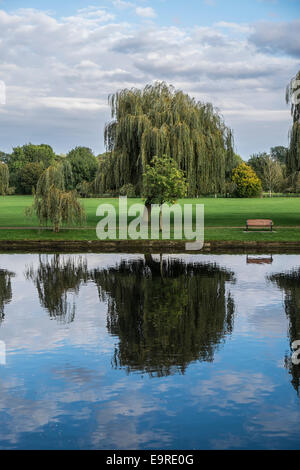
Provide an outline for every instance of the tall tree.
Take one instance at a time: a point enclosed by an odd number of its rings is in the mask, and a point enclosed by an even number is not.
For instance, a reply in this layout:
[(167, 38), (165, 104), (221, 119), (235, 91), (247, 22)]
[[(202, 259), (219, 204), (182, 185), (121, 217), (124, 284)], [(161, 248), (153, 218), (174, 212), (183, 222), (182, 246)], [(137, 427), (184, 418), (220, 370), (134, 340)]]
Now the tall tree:
[(77, 147), (71, 150), (67, 155), (67, 159), (71, 165), (74, 183), (74, 187), (76, 188), (76, 186), (84, 181), (91, 182), (95, 177), (98, 166), (98, 162), (91, 149), (84, 147)]
[(158, 82), (153, 85), (147, 85), (143, 90), (135, 89), (125, 89), (109, 97), (109, 103), (111, 107), (112, 121), (105, 127), (105, 141), (107, 149), (110, 153), (112, 171), (109, 179), (104, 182), (111, 187), (103, 189), (118, 189), (125, 184), (131, 183), (135, 185), (137, 194), (141, 194), (142, 186), (142, 176), (146, 167), (155, 155), (165, 155), (174, 159), (178, 165), (185, 173), (189, 187), (189, 195), (194, 196), (200, 194), (217, 193), (224, 192), (226, 167), (233, 157), (233, 140), (231, 131), (225, 126), (223, 121), (211, 104), (201, 103), (163, 82)]
[(270, 197), (272, 197), (272, 193), (277, 190), (281, 189), (283, 182), (283, 174), (281, 166), (278, 162), (273, 160), (269, 155), (265, 160), (263, 171), (263, 178), (262, 180), (263, 186), (269, 193)]
[(272, 159), (283, 165), (286, 164), (288, 155), (288, 148), (283, 146), (274, 146), (276, 147), (271, 147), (270, 152)]
[(0, 195), (5, 195), (8, 193), (9, 187), (9, 171), (8, 166), (4, 163), (0, 162)]
[(33, 162), (31, 163), (27, 163), (23, 166), (20, 177), (20, 185), (24, 194), (32, 194), (32, 191), (36, 189), (36, 186), (39, 179), (43, 171), (43, 167), (41, 163), (39, 162)]
[(14, 148), (12, 153), (7, 160), (11, 177), (11, 186), (14, 186), (16, 188), (16, 192), (22, 193), (24, 189), (21, 184), (22, 171), (25, 165), (29, 163), (39, 163), (44, 170), (54, 163), (55, 159), (55, 154), (50, 146), (46, 144), (37, 145), (29, 144), (25, 144), (27, 145), (19, 146)]
[(300, 70), (296, 75), (290, 82), (286, 90), (286, 101), (291, 104), (291, 113), (293, 121), (292, 127), (290, 131), (290, 143), (287, 160), (287, 166), (289, 173), (294, 173), (300, 171)]

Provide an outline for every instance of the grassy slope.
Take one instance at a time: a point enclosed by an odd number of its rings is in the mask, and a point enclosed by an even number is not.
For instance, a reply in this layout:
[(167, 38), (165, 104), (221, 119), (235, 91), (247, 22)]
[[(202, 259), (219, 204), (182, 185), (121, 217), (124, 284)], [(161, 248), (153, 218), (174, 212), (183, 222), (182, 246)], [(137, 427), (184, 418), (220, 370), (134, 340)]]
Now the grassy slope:
[[(296, 198), (250, 199), (218, 199), (209, 198), (205, 199), (179, 201), (183, 203), (203, 203), (205, 207), (205, 240), (247, 240), (300, 241), (300, 229), (287, 227), (300, 227), (300, 199)], [(64, 230), (57, 234), (53, 234), (50, 230), (0, 230), (0, 239), (49, 239), (96, 240), (95, 226), (99, 220), (96, 216), (96, 208), (102, 202), (114, 204), (117, 209), (119, 199), (86, 199), (82, 201), (85, 207), (87, 215), (87, 229), (79, 230)], [(25, 216), (25, 208), (32, 204), (32, 196), (11, 196), (9, 197), (0, 197), (0, 227), (38, 227), (38, 222), (36, 218), (31, 219)], [(243, 227), (247, 218), (270, 218), (274, 221), (276, 228), (276, 233), (244, 233), (242, 229), (232, 227)], [(131, 199), (129, 205), (142, 200)], [(216, 227), (225, 227), (220, 229)]]

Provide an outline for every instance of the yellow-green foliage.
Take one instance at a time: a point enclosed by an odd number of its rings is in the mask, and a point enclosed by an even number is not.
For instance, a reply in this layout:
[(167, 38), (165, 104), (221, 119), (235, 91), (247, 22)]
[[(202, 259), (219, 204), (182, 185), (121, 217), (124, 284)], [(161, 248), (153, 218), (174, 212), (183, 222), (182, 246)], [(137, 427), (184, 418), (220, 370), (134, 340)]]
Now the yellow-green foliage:
[(257, 176), (253, 169), (245, 163), (241, 163), (237, 168), (233, 170), (233, 175), (232, 179), (235, 185), (235, 195), (238, 197), (245, 197), (245, 198), (258, 196), (262, 191), (262, 187), (261, 180)]
[(8, 166), (4, 163), (0, 162), (0, 195), (4, 195), (8, 194), (9, 190), (9, 173)]
[(60, 227), (64, 224), (72, 225), (77, 224), (82, 224), (85, 219), (85, 211), (78, 200), (76, 191), (65, 191), (63, 169), (61, 165), (54, 165), (56, 166), (51, 166), (43, 172), (38, 182), (33, 207), (27, 212), (31, 213), (33, 209), (42, 225), (47, 225), (51, 223), (55, 232), (58, 232)]

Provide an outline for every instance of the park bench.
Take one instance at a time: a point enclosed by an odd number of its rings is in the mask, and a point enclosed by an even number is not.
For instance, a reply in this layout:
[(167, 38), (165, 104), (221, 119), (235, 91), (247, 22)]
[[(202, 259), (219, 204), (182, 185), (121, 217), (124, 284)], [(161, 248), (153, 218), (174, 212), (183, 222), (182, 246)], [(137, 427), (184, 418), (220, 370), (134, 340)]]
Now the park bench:
[(263, 257), (258, 258), (256, 257), (250, 257), (248, 254), (246, 260), (247, 264), (272, 264), (273, 262), (273, 258), (272, 254), (269, 258)]
[(246, 222), (246, 229), (248, 232), (249, 228), (255, 227), (256, 228), (270, 228), (271, 231), (273, 231), (273, 221), (269, 219), (248, 219)]

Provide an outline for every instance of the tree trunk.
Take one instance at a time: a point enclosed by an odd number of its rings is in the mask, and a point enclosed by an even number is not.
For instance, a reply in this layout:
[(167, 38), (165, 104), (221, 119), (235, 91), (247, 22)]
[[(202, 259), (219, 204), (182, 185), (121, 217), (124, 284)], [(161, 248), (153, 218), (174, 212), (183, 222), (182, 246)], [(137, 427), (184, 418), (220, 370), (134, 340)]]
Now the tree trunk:
[(144, 221), (148, 220), (148, 225), (151, 221), (151, 204), (147, 203), (145, 203), (144, 216)]
[(163, 226), (162, 217), (162, 209), (160, 205), (159, 223), (159, 229), (161, 233), (162, 231)]

